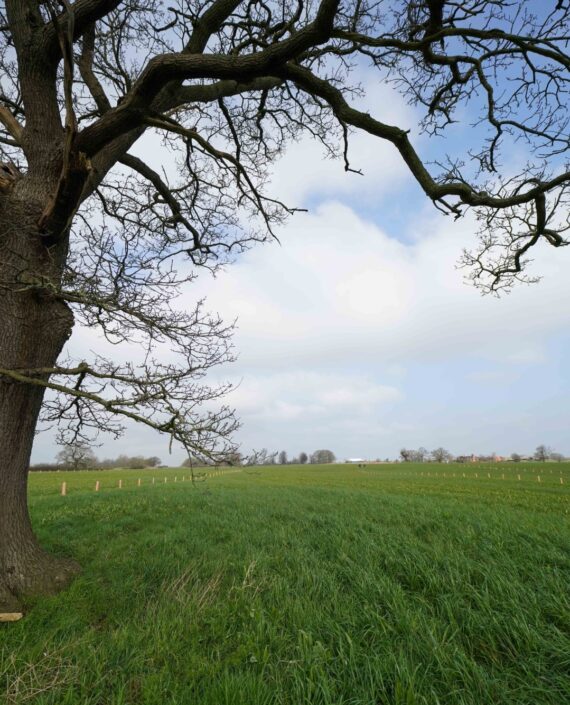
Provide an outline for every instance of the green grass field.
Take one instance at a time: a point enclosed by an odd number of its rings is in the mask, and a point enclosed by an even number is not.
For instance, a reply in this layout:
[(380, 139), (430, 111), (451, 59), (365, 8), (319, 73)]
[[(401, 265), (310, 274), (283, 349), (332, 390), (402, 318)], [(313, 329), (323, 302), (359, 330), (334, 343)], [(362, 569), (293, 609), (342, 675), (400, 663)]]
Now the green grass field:
[[(185, 469), (36, 474), (31, 477), (30, 502), (36, 530), (47, 548), (76, 557), (85, 569), (67, 593), (35, 603), (23, 621), (0, 628), (0, 702), (63, 705), (310, 705), (565, 705), (570, 702), (570, 464), (523, 464), (503, 466), (399, 465), (275, 467), (222, 474), (192, 486)], [(67, 482), (68, 496), (59, 496), (61, 481)]]

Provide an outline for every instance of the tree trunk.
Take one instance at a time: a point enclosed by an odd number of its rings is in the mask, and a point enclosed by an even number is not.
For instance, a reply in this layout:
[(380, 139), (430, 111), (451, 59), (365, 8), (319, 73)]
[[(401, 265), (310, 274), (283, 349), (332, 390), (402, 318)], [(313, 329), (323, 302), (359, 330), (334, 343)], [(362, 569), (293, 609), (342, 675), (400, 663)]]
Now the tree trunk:
[[(72, 329), (73, 316), (67, 305), (53, 296), (51, 287), (60, 281), (68, 243), (49, 250), (42, 244), (37, 226), (43, 199), (34, 199), (22, 182), (1, 200), (0, 207), (0, 367), (7, 370), (30, 370), (53, 367)], [(27, 503), (27, 479), (34, 436), (44, 393), (43, 386), (18, 382), (6, 375), (0, 376), (0, 613), (12, 613), (17, 610), (19, 598), (37, 594), (53, 593), (66, 585), (79, 568), (73, 561), (52, 557), (40, 547), (32, 529)]]

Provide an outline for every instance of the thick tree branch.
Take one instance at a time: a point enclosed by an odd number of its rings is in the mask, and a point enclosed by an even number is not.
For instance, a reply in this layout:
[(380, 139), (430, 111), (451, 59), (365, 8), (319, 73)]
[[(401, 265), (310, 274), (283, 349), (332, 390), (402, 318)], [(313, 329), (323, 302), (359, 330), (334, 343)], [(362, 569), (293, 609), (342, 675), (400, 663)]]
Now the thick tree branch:
[(190, 39), (185, 48), (186, 52), (192, 54), (202, 53), (205, 49), (210, 38), (216, 31), (218, 31), (224, 22), (241, 3), (243, 0), (216, 0), (212, 5), (196, 22)]
[(14, 139), (17, 144), (21, 144), (23, 128), (19, 121), (14, 116), (10, 110), (3, 106), (0, 106), (0, 121), (4, 126), (8, 132)]
[(172, 80), (206, 79), (211, 78), (233, 80), (244, 83), (272, 73), (274, 69), (308, 49), (327, 41), (331, 32), (339, 0), (322, 0), (315, 20), (303, 29), (284, 40), (272, 45), (260, 52), (237, 57), (224, 55), (200, 55), (183, 53), (162, 55), (151, 59), (139, 78), (120, 105), (81, 132), (78, 138), (78, 148), (89, 156), (93, 156), (114, 139), (143, 122), (148, 109), (162, 88)]
[(93, 71), (93, 62), (95, 43), (95, 26), (93, 25), (85, 31), (83, 38), (82, 51), (77, 61), (81, 76), (92, 96), (101, 115), (111, 109), (111, 104), (102, 85)]
[(168, 108), (169, 109), (180, 107), (194, 103), (209, 103), (217, 101), (221, 98), (234, 96), (250, 92), (271, 90), (278, 87), (283, 84), (283, 80), (270, 76), (266, 76), (246, 82), (241, 82), (234, 80), (224, 80), (209, 84), (201, 85), (184, 85), (180, 86), (173, 96), (172, 101)]

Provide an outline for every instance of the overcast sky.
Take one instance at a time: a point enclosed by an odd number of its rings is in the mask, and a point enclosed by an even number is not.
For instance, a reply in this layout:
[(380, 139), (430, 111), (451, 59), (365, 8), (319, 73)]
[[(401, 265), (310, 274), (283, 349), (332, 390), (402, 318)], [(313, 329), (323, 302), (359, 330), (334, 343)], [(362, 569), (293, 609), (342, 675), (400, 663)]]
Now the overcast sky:
[[(345, 174), (341, 163), (324, 159), (320, 146), (308, 140), (294, 144), (276, 167), (271, 189), (290, 205), (309, 207), (309, 213), (293, 216), (279, 232), (280, 242), (256, 247), (214, 279), (206, 272), (185, 295), (189, 303), (206, 294), (209, 308), (229, 320), (239, 318), (234, 342), (240, 360), (220, 372), (240, 385), (226, 400), (236, 408), (244, 425), (237, 436), (245, 452), (259, 447), (287, 451), (290, 456), (328, 447), (339, 457), (397, 457), (400, 447), (446, 447), (454, 453), (531, 452), (540, 442), (570, 454), (568, 436), (569, 403), (567, 354), (569, 339), (570, 250), (546, 248), (536, 252), (533, 271), (544, 276), (540, 284), (521, 288), (500, 299), (485, 297), (463, 282), (464, 272), (455, 268), (463, 247), (473, 244), (475, 225), (469, 218), (456, 222), (441, 215), (425, 198), (392, 148), (371, 138), (356, 135), (351, 144), (351, 165), (364, 171), (364, 176)], [(124, 453), (160, 456), (165, 463), (178, 464), (184, 456), (177, 448), (169, 457), (167, 440), (145, 428), (131, 427), (120, 441), (107, 440), (97, 452), (103, 457)], [(378, 118), (414, 130), (418, 116), (395, 94), (368, 78), (365, 104)], [(50, 432), (38, 435), (33, 460), (51, 460), (57, 451)], [(91, 332), (76, 330), (70, 351), (96, 348), (98, 344)], [(461, 145), (468, 129), (468, 119), (445, 144), (451, 151)], [(414, 139), (421, 153), (427, 155), (442, 148), (424, 136)], [(150, 160), (158, 158), (151, 144), (138, 152)]]

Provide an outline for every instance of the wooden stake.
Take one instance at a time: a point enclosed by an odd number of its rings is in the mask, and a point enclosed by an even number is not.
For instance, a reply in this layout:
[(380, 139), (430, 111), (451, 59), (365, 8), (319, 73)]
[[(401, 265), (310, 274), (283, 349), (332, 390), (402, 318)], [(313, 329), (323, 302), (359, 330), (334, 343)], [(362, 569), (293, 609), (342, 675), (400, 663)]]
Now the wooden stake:
[(519, 473), (517, 476), (518, 481), (522, 480), (521, 479), (521, 477)]
[(95, 486), (95, 491), (98, 492), (99, 492), (100, 488), (100, 481), (96, 481)]
[(61, 486), (61, 496), (66, 496), (67, 492), (67, 483), (65, 482), (63, 482)]
[(140, 487), (141, 485), (141, 480), (139, 477), (137, 481), (137, 486)]
[(122, 479), (119, 479), (119, 483), (118, 486), (120, 490), (122, 487)]
[(152, 481), (153, 486), (155, 483), (155, 479), (153, 476)]
[(539, 475), (537, 477), (538, 482), (540, 483), (541, 481), (541, 479)]

